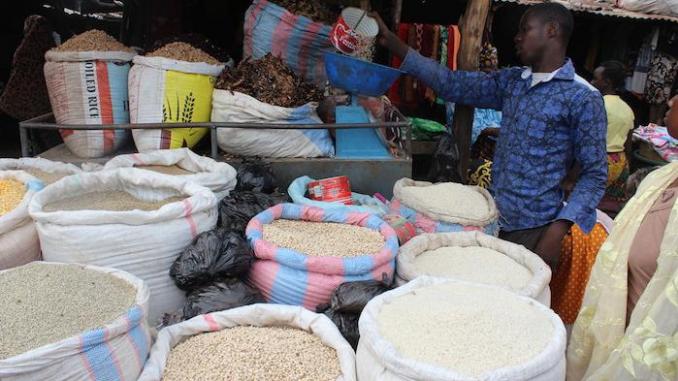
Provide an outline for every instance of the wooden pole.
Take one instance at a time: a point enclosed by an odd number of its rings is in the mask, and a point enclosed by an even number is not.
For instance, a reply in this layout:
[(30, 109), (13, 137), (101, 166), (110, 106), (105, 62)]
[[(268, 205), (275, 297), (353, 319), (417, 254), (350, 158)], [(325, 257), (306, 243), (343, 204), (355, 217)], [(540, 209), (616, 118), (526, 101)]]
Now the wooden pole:
[[(479, 54), (481, 49), (482, 39), (484, 29), (490, 6), (490, 0), (469, 0), (462, 21), (460, 22), (461, 44), (458, 59), (458, 70), (477, 71), (479, 66)], [(464, 106), (457, 104), (455, 108), (453, 125), (458, 148), (460, 156), (459, 168), (460, 176), (465, 183), (467, 182), (471, 143), (474, 108), (469, 106)]]

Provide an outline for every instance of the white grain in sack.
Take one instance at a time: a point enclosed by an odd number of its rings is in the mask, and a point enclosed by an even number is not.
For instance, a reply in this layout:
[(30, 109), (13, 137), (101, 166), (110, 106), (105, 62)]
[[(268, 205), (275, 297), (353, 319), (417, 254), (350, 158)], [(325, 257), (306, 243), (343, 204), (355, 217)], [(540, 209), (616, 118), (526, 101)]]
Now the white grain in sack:
[(428, 186), (407, 186), (402, 189), (402, 195), (422, 206), (427, 210), (435, 213), (462, 216), (468, 219), (483, 219), (489, 214), (489, 207), (487, 199), (473, 188), (461, 184), (453, 183), (440, 183)]

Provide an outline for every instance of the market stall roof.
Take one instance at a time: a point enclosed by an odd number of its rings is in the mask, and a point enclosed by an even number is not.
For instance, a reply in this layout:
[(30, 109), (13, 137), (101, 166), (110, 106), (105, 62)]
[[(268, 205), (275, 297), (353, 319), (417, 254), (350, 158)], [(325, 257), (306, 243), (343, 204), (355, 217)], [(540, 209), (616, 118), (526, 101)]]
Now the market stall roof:
[[(561, 4), (573, 11), (583, 12), (607, 16), (625, 18), (644, 20), (649, 20), (666, 21), (678, 23), (678, 17), (672, 16), (654, 14), (650, 14), (622, 9), (614, 6), (613, 4), (605, 2), (599, 2), (592, 0), (587, 1), (567, 0), (554, 0), (551, 2), (556, 2)], [(498, 2), (504, 2), (515, 3), (523, 5), (532, 5), (545, 2), (541, 0), (492, 0)]]

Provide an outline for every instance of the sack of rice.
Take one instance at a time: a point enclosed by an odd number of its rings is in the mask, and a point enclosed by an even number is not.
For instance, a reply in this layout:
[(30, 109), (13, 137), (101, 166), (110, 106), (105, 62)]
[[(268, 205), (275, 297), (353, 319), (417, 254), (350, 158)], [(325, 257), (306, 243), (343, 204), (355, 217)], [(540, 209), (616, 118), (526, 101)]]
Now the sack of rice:
[(472, 380), (551, 381), (565, 381), (565, 365), (566, 331), (562, 322), (554, 312), (534, 300), (495, 286), (423, 276), (403, 286), (387, 292), (371, 300), (364, 309), (359, 322), (360, 339), (357, 351), (357, 371), (359, 380), (418, 381), (468, 381)]
[(498, 217), (498, 210), (492, 197), (488, 191), (476, 186), (468, 186), (455, 183), (432, 183), (404, 178), (397, 181), (394, 186), (393, 199), (390, 205), (391, 213), (401, 215), (416, 225), (418, 233), (456, 232), (465, 231), (481, 231), (487, 234), (497, 236), (499, 232)]
[(319, 304), (329, 303), (332, 292), (342, 283), (355, 281), (392, 279), (395, 268), (395, 259), (399, 246), (397, 237), (391, 226), (373, 214), (352, 212), (340, 209), (325, 209), (293, 204), (279, 204), (260, 213), (251, 220), (246, 229), (246, 234), (257, 258), (253, 264), (249, 274), (249, 282), (259, 289), (268, 302), (282, 304), (301, 305), (314, 311)]
[(521, 246), (478, 232), (461, 232), (459, 233), (436, 233), (419, 235), (401, 246), (397, 260), (397, 270), (396, 281), (402, 285), (422, 275), (500, 286), (536, 300), (547, 306), (550, 306), (550, 292), (549, 283), (552, 275), (549, 266), (537, 255)]
[(29, 212), (36, 224), (45, 260), (57, 262), (89, 264), (117, 268), (134, 274), (148, 284), (151, 294), (149, 318), (151, 323), (155, 323), (163, 313), (174, 312), (184, 304), (185, 296), (169, 276), (169, 270), (173, 262), (198, 234), (213, 229), (217, 218), (216, 198), (210, 190), (186, 180), (132, 168), (123, 168), (115, 170), (80, 174), (67, 177), (43, 190), (30, 203)]
[(198, 155), (187, 148), (160, 150), (144, 153), (120, 155), (107, 162), (104, 169), (108, 170), (127, 167), (134, 167), (175, 176), (192, 181), (213, 191), (219, 201), (228, 195), (230, 191), (234, 189), (236, 184), (236, 172), (234, 168), (226, 163), (218, 162), (210, 158)]
[(0, 376), (3, 381), (24, 381), (47, 380), (53, 381), (88, 380), (134, 380), (139, 376), (151, 347), (151, 333), (146, 317), (148, 312), (149, 288), (138, 278), (124, 271), (102, 267), (42, 262), (36, 262), (24, 266), (0, 272), (0, 328)]
[(388, 207), (382, 202), (376, 198), (363, 194), (352, 192), (351, 197), (352, 205), (348, 206), (340, 202), (326, 202), (313, 200), (307, 197), (308, 185), (315, 180), (307, 176), (302, 176), (291, 182), (288, 188), (288, 194), (294, 203), (318, 207), (324, 209), (341, 207), (354, 212), (362, 212), (375, 214), (381, 216), (388, 212)]
[(72, 164), (48, 160), (41, 158), (22, 158), (18, 159), (0, 159), (0, 170), (20, 170), (24, 171), (40, 180), (46, 186), (55, 182), (66, 176), (83, 172), (80, 168)]
[[(318, 102), (323, 98), (323, 92), (318, 88), (301, 81), (280, 59), (269, 54), (258, 60), (244, 60), (234, 69), (226, 69), (219, 77), (213, 94), (212, 121), (257, 124), (271, 123), (282, 124), (322, 124), (321, 120), (317, 113)], [(228, 153), (243, 156), (282, 157), (322, 157), (334, 155), (334, 145), (328, 130), (280, 130), (260, 128), (255, 129), (222, 128), (217, 131), (218, 143), (221, 149)]]
[(139, 381), (245, 380), (308, 381), (355, 381), (355, 353), (329, 319), (300, 307), (278, 305), (256, 304), (197, 316), (190, 320), (164, 328), (159, 333)]
[[(123, 45), (101, 30), (91, 30), (75, 36), (56, 48), (49, 50), (45, 55), (46, 62), (44, 68), (45, 77), (51, 105), (57, 124), (86, 124), (91, 125), (129, 123), (128, 102), (128, 76), (131, 61), (136, 54), (134, 50)], [(82, 130), (78, 131), (64, 129), (59, 132), (70, 151), (82, 158), (95, 158), (113, 153), (128, 137), (128, 132), (124, 130)]]
[(43, 187), (43, 182), (23, 171), (0, 170), (0, 270), (11, 268), (41, 259), (39, 238), (35, 226), (28, 213), (28, 207), (31, 200)]
[[(209, 122), (212, 108), (212, 94), (216, 78), (225, 67), (208, 54), (185, 43), (173, 42), (143, 56), (134, 57), (134, 65), (130, 71), (129, 78), (130, 118), (132, 123), (176, 123)], [(186, 147), (191, 148), (205, 136), (208, 128), (187, 128), (185, 129), (133, 130), (134, 142), (139, 152)]]

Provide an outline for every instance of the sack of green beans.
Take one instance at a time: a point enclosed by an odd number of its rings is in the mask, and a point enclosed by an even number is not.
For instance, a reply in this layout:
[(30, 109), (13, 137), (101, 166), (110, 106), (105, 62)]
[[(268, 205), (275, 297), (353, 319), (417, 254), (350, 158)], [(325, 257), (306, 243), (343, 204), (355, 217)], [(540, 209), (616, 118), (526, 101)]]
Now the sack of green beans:
[(40, 252), (40, 244), (35, 226), (28, 213), (28, 206), (35, 194), (42, 189), (43, 183), (36, 178), (23, 171), (0, 170), (0, 270), (18, 266), (41, 259)]
[(198, 235), (215, 227), (217, 218), (217, 200), (211, 191), (188, 180), (132, 168), (123, 168), (115, 170), (85, 173), (67, 177), (43, 190), (30, 203), (29, 212), (36, 224), (45, 260), (66, 263), (80, 263), (117, 268), (129, 272), (145, 281), (151, 290), (149, 319), (153, 324), (165, 313), (173, 312), (185, 304), (185, 296), (169, 276), (169, 270), (173, 262)]
[(355, 353), (336, 327), (327, 317), (299, 307), (263, 304), (246, 306), (197, 316), (190, 320), (164, 328), (159, 333), (139, 381), (216, 380), (336, 381), (356, 381)]

